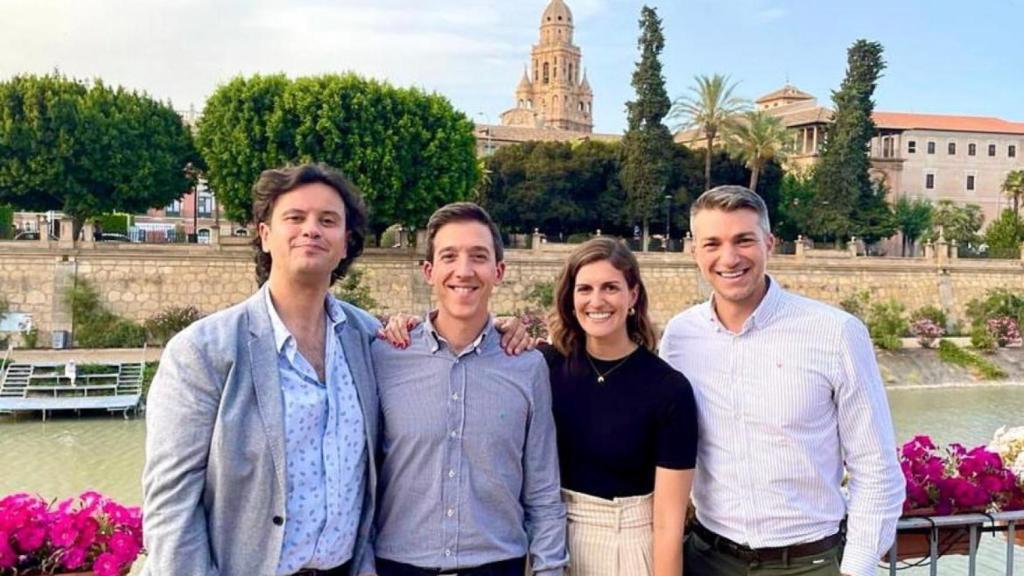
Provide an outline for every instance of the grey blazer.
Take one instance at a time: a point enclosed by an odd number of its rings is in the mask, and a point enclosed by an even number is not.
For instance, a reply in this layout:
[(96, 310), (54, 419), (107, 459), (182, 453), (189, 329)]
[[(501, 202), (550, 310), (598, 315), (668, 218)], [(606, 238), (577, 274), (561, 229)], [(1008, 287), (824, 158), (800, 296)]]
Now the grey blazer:
[[(169, 341), (148, 395), (146, 422), (146, 460), (143, 475), (143, 500), (145, 544), (149, 554), (142, 574), (149, 576), (274, 576), (282, 549), (286, 508), (284, 411), (273, 332), (263, 288), (244, 302), (194, 323)], [(353, 575), (374, 572), (373, 551), (370, 537), (376, 493), (375, 459), (379, 409), (370, 348), (378, 323), (364, 311), (342, 302), (347, 318), (340, 336), (364, 414), (369, 461), (363, 510), (353, 558)]]

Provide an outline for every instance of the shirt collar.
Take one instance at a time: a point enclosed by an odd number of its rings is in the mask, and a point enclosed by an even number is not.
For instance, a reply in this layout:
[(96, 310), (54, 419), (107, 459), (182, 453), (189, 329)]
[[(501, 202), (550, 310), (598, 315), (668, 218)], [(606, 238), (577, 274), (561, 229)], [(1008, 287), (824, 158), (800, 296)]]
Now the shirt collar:
[[(466, 354), (473, 352), (479, 354), (484, 351), (493, 343), (498, 342), (499, 338), (497, 336), (492, 317), (488, 316), (487, 322), (478, 336), (464, 349), (457, 355), (461, 357)], [(450, 348), (449, 344), (440, 334), (436, 329), (434, 325), (434, 320), (437, 314), (436, 310), (427, 314), (424, 324), (423, 336), (432, 354), (438, 353), (442, 346)]]
[[(277, 312), (270, 294), (269, 287), (266, 283), (262, 288), (271, 322), (275, 341), (275, 348), (279, 354), (293, 336)], [(336, 333), (340, 331), (347, 319), (347, 315), (339, 302), (328, 293), (325, 297), (325, 307), (328, 324)]]
[[(749, 318), (745, 322), (739, 333), (756, 328), (762, 328), (767, 325), (776, 312), (783, 297), (784, 292), (770, 275), (766, 275), (767, 289), (764, 297)], [(714, 305), (714, 292), (703, 305), (703, 314), (708, 323), (713, 323), (718, 330), (726, 330), (717, 316)]]

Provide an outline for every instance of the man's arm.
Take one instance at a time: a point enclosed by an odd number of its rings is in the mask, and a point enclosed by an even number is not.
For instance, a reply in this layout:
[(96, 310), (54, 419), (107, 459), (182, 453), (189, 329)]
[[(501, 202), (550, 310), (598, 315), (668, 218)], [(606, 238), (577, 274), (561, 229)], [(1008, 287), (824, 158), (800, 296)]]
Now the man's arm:
[(839, 336), (839, 370), (835, 394), (839, 423), (840, 441), (845, 464), (850, 475), (847, 534), (841, 573), (859, 576), (874, 575), (878, 559), (890, 548), (894, 538), (896, 522), (900, 516), (905, 495), (905, 482), (898, 461), (889, 407), (870, 338), (863, 324), (851, 317), (844, 324)]
[(533, 401), (529, 418), (524, 454), (524, 481), (522, 497), (532, 572), (536, 575), (552, 576), (561, 574), (568, 563), (566, 544), (566, 513), (564, 504), (561, 499), (559, 467), (548, 370), (545, 362), (537, 362), (533, 380)]
[(205, 355), (199, 353), (188, 339), (179, 337), (172, 340), (165, 350), (147, 398), (146, 433), (146, 458), (143, 476), (143, 500), (145, 545), (148, 552), (144, 574), (155, 576), (186, 574), (215, 576), (219, 573), (211, 557), (206, 515), (202, 501), (210, 443), (219, 403), (222, 383), (212, 381), (212, 370)]

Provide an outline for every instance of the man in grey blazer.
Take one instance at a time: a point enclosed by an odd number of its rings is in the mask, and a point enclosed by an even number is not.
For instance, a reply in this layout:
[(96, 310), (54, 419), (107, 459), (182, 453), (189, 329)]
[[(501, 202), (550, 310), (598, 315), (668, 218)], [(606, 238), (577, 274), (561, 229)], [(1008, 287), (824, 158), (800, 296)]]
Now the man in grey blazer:
[(367, 215), (357, 190), (341, 174), (322, 164), (264, 171), (254, 188), (253, 216), (260, 232), (256, 244), (259, 291), (246, 301), (196, 322), (168, 343), (148, 396), (146, 458), (143, 478), (145, 543), (149, 554), (143, 573), (150, 576), (257, 576), (312, 575), (349, 576), (374, 573), (374, 554), (370, 537), (376, 488), (375, 460), (378, 402), (369, 348), (379, 324), (369, 314), (330, 295), (329, 289), (361, 252)]

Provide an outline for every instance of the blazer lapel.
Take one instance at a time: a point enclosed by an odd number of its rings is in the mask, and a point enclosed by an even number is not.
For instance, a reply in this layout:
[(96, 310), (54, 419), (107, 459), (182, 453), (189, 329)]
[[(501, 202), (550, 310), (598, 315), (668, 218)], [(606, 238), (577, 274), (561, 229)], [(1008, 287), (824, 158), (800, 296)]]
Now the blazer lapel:
[(273, 331), (266, 305), (265, 285), (249, 302), (248, 310), (250, 330), (253, 338), (248, 342), (250, 358), (251, 377), (257, 400), (258, 407), (274, 464), (276, 477), (281, 491), (285, 494), (286, 486), (286, 466), (284, 432), (284, 412), (277, 360), (277, 355)]
[(341, 333), (341, 341), (347, 362), (358, 393), (365, 420), (369, 421), (369, 411), (377, 408), (370, 401), (376, 392), (373, 373), (367, 362), (367, 350), (363, 341), (365, 336), (347, 322)]

